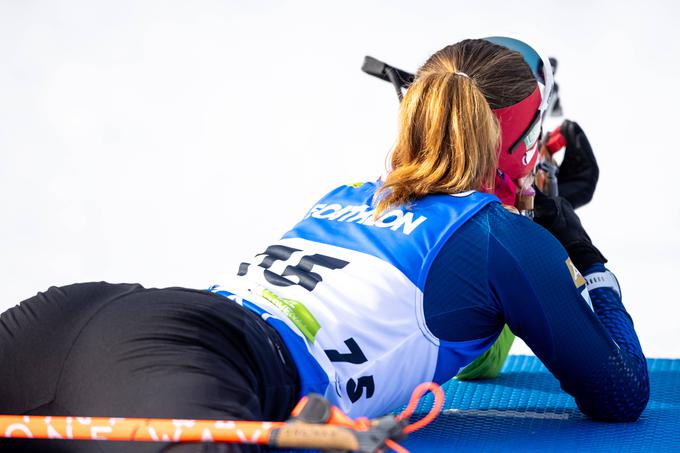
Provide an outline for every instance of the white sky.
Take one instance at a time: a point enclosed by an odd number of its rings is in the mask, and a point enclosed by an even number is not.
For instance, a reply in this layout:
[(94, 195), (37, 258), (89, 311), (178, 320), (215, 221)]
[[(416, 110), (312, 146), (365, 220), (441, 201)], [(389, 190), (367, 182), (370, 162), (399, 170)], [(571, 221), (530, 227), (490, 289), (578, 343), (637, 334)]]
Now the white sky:
[(677, 2), (573, 1), (291, 1), (56, 1), (0, 0), (0, 311), (52, 285), (94, 280), (140, 282), (148, 286), (209, 287), (235, 271), (235, 264), (287, 230), (318, 197), (337, 184), (373, 178), (379, 174), (395, 134), (397, 103), (392, 87), (359, 71), (364, 55), (370, 55), (412, 71), (437, 49), (467, 37), (507, 35), (526, 40), (545, 53), (559, 58), (558, 80), (566, 116), (581, 123), (591, 140), (602, 169), (595, 201), (580, 211), (584, 223), (621, 281), (624, 297), (648, 356), (680, 357), (680, 298), (674, 284), (680, 277), (680, 208), (677, 203), (678, 136), (675, 111), (680, 102), (680, 41), (675, 34), (680, 18)]

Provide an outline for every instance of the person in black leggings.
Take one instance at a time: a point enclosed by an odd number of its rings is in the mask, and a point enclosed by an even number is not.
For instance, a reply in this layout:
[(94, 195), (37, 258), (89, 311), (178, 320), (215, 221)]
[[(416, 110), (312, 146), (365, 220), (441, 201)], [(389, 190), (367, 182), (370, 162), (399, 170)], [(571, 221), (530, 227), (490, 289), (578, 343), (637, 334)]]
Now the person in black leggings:
[[(255, 314), (213, 293), (183, 288), (148, 289), (136, 284), (111, 284), (100, 282), (54, 287), (23, 302), (0, 315), (0, 413), (38, 415), (263, 420), (286, 420), (297, 401), (299, 385), (297, 371), (278, 333)], [(5, 451), (147, 452), (156, 451), (259, 451), (258, 447), (221, 444), (170, 444), (85, 441), (0, 440), (0, 450)]]

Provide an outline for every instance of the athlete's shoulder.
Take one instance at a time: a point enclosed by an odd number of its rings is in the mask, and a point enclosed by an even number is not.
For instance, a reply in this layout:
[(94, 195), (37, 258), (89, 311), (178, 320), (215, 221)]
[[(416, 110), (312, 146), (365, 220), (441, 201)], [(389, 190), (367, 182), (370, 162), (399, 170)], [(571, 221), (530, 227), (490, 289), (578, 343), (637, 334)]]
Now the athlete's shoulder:
[(561, 254), (562, 248), (557, 240), (545, 229), (527, 217), (508, 211), (499, 203), (489, 203), (480, 210), (467, 222), (461, 228), (458, 239), (478, 241), (489, 244), (493, 242), (495, 248), (499, 247), (508, 251), (513, 255), (517, 257), (535, 253), (538, 249), (543, 253), (552, 252)]
[(550, 232), (527, 217), (510, 212), (500, 205), (490, 205), (480, 212), (473, 221), (488, 231), (489, 257), (490, 261), (498, 261), (501, 255), (523, 265), (543, 266), (552, 261), (563, 263), (567, 255), (561, 244), (554, 238)]
[(480, 218), (487, 222), (490, 231), (500, 239), (507, 237), (522, 236), (527, 235), (533, 238), (553, 237), (546, 229), (527, 217), (510, 211), (505, 208), (500, 204), (493, 204), (486, 207), (481, 213)]

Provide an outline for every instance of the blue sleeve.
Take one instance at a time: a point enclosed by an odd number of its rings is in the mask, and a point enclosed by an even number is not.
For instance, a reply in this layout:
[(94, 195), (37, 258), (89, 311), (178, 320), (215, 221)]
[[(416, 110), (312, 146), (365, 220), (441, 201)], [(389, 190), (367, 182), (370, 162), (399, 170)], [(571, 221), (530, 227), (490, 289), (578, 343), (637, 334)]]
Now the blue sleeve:
[[(638, 418), (649, 398), (649, 387), (646, 363), (631, 321), (615, 289), (603, 286), (589, 292), (594, 311), (586, 301), (585, 282), (571, 270), (566, 251), (546, 230), (527, 219), (507, 212), (500, 206), (494, 205), (486, 208), (467, 223), (449, 240), (433, 264), (425, 289), (424, 307), (428, 326), (439, 338), (458, 341), (484, 337), (498, 331), (505, 322), (516, 335), (521, 337), (560, 382), (562, 388), (574, 397), (580, 409), (592, 418), (610, 421), (632, 421)], [(588, 270), (587, 274), (606, 271), (603, 267)]]

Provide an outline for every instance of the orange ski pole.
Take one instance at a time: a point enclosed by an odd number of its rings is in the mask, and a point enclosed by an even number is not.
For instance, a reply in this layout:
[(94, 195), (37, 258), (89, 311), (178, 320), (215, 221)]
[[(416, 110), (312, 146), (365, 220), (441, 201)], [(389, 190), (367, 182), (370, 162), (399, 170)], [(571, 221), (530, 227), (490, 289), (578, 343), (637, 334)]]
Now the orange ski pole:
[[(165, 442), (218, 442), (256, 444), (279, 448), (306, 448), (328, 450), (371, 452), (381, 451), (388, 447), (400, 452), (407, 451), (393, 441), (425, 425), (434, 419), (443, 405), (444, 394), (440, 387), (432, 383), (424, 383), (415, 389), (408, 407), (399, 416), (391, 415), (371, 420), (364, 418), (353, 420), (319, 395), (310, 395), (303, 398), (292, 412), (292, 418), (286, 422), (133, 418), (52, 416), (0, 415), (0, 438), (60, 439), (83, 440)], [(407, 421), (414, 411), (419, 400), (428, 390), (435, 394), (435, 405), (423, 419), (407, 426)]]
[(152, 419), (128, 418), (0, 415), (0, 437), (13, 438), (92, 440), (114, 441), (177, 442), (214, 442), (247, 443), (289, 448), (321, 448), (351, 450), (358, 450), (358, 443), (351, 429), (345, 427), (297, 422), (288, 424), (281, 422), (195, 420), (181, 419)]
[(241, 421), (218, 421), (202, 420), (90, 417), (33, 416), (0, 415), (0, 437), (12, 438), (76, 439), (87, 440), (181, 442), (194, 442), (201, 441), (266, 443), (273, 428), (284, 425), (284, 423), (277, 423)]

